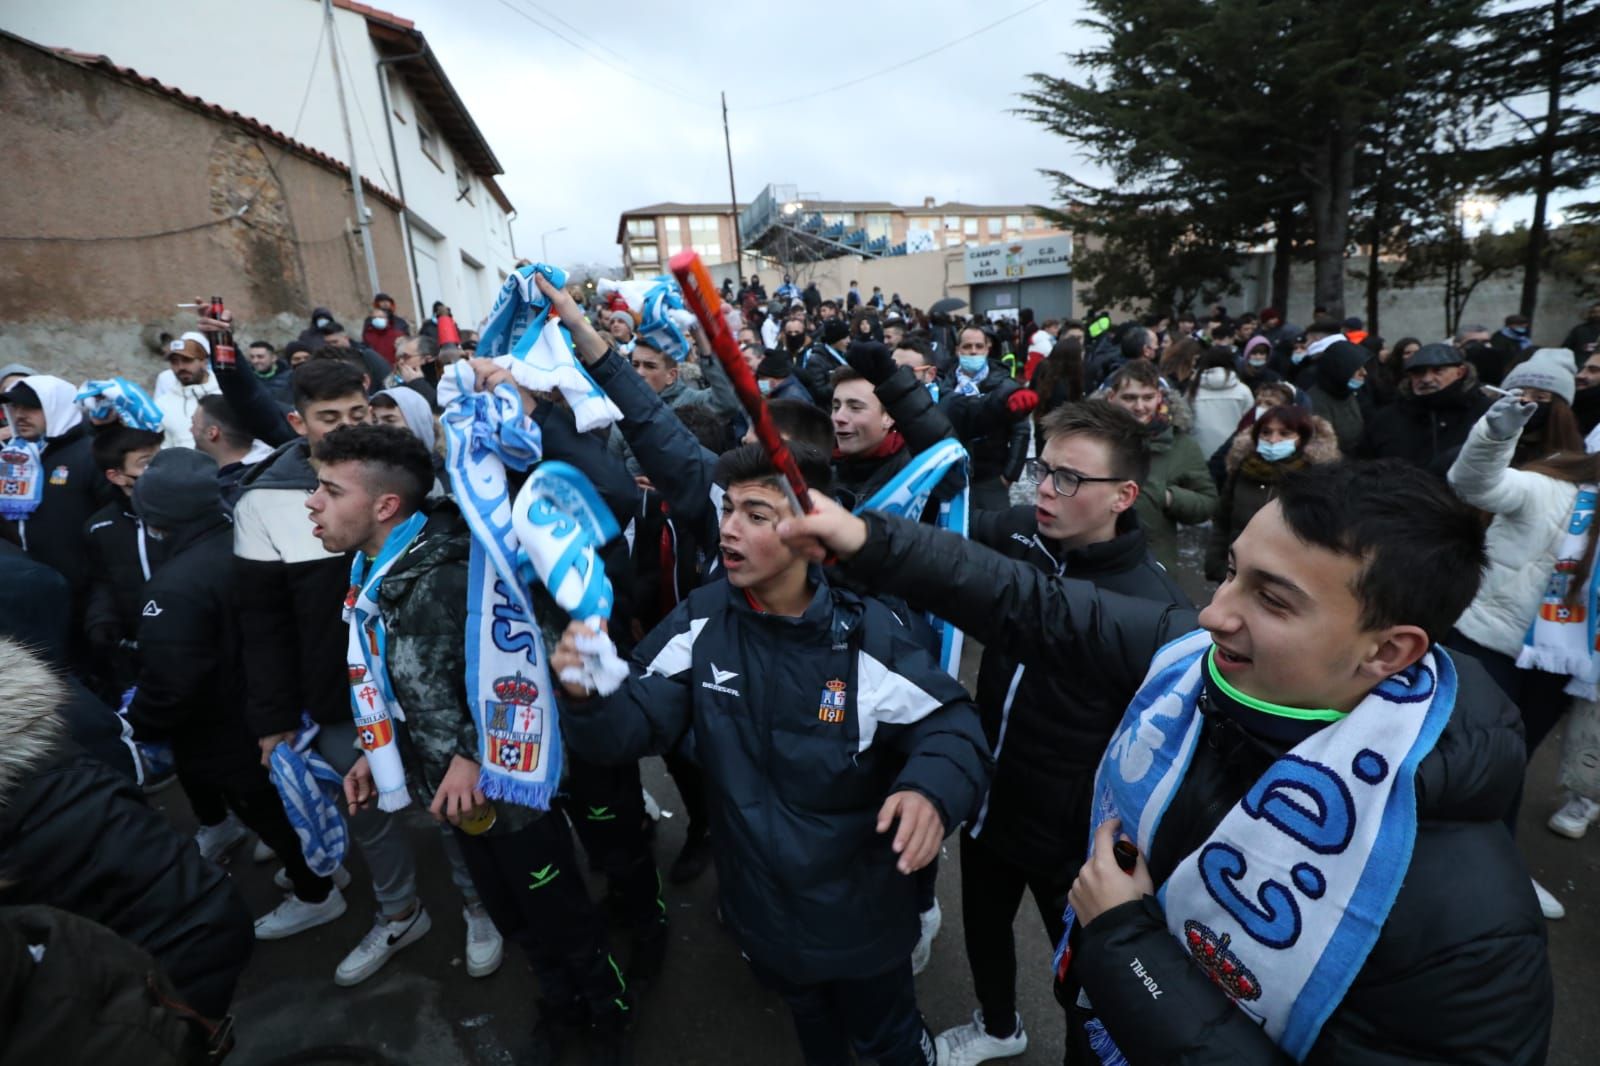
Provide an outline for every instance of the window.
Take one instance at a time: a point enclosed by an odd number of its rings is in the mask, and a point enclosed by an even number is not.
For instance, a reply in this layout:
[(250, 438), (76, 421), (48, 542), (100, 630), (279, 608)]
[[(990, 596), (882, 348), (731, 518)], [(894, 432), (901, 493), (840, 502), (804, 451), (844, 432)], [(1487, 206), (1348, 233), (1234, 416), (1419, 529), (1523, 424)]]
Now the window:
[(472, 179), (470, 174), (463, 164), (458, 161), (454, 168), (456, 187), (458, 199), (465, 199), (469, 204), (475, 202), (472, 193)]
[(945, 230), (958, 230), (960, 227), (960, 220), (959, 216), (944, 216), (943, 224)]
[(393, 115), (402, 123), (406, 122), (403, 105), (404, 97), (402, 89), (402, 81), (393, 68), (389, 68), (386, 72), (387, 90), (390, 105)]
[(443, 170), (440, 160), (440, 148), (437, 134), (430, 123), (419, 110), (417, 114), (417, 124), (420, 146), (423, 153), (436, 166)]
[(720, 263), (722, 259), (722, 246), (718, 216), (689, 216), (690, 246), (708, 266)]
[(882, 214), (866, 214), (865, 219), (865, 228), (868, 239), (875, 240), (891, 236), (892, 230), (892, 216), (883, 212)]
[(952, 233), (945, 236), (945, 247), (957, 247), (961, 246), (963, 242), (961, 236), (957, 234)]
[(633, 245), (631, 251), (633, 260), (640, 263), (656, 264), (660, 261), (659, 244), (653, 243)]
[(656, 227), (655, 220), (651, 218), (628, 219), (627, 226), (627, 232), (630, 237), (651, 238), (656, 237)]
[(1031, 230), (1042, 228), (1044, 224), (1041, 219), (1031, 215), (1026, 217), (1025, 222), (1025, 228)]
[(1001, 235), (1003, 219), (999, 216), (991, 216), (986, 219), (987, 229), (987, 234), (992, 237)]
[(856, 217), (854, 213), (848, 212), (836, 213), (827, 213), (823, 215), (824, 224), (831, 225), (842, 223), (848, 228), (854, 226)]
[(963, 231), (965, 235), (974, 237), (978, 235), (979, 231), (979, 219), (970, 217), (963, 220)]
[(661, 235), (665, 242), (665, 248), (668, 255), (672, 254), (682, 249), (682, 243), (681, 222), (679, 216), (664, 216), (662, 220), (662, 231)]
[(1010, 214), (1005, 216), (1004, 227), (1008, 230), (1020, 230), (1022, 227), (1022, 216), (1017, 214)]

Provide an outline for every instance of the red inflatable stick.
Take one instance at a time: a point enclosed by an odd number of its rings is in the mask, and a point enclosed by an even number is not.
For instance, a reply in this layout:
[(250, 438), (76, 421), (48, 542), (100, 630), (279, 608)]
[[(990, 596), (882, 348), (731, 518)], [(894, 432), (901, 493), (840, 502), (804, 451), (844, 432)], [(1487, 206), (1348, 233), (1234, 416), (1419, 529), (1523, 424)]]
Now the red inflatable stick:
[(715, 285), (696, 252), (686, 249), (670, 258), (669, 269), (681, 286), (686, 307), (696, 316), (718, 360), (728, 375), (739, 401), (751, 419), (757, 439), (785, 478), (797, 513), (814, 510), (806, 481), (772, 418), (765, 399), (722, 314), (722, 303)]

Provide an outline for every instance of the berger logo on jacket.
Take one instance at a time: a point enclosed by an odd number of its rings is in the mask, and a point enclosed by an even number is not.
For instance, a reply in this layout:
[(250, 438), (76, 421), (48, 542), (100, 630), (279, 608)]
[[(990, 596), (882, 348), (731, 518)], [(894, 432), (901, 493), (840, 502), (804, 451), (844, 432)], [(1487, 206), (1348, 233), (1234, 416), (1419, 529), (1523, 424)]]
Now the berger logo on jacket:
[(718, 685), (723, 685), (734, 678), (738, 676), (737, 672), (721, 670), (712, 662), (711, 667), (714, 683)]
[(151, 618), (159, 616), (164, 610), (154, 600), (150, 600), (145, 605), (141, 613), (142, 617)]

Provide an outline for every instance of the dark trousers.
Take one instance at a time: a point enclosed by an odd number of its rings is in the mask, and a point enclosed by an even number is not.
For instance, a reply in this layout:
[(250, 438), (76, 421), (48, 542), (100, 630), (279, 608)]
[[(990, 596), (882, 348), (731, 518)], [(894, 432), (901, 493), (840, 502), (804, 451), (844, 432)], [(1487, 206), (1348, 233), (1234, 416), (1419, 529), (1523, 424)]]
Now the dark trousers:
[(637, 762), (616, 766), (601, 766), (583, 761), (568, 754), (567, 790), (560, 800), (592, 864), (607, 876), (609, 888), (621, 903), (624, 919), (633, 932), (647, 931), (666, 922), (667, 911), (661, 896), (661, 881), (644, 831), (645, 813)]
[(540, 983), (544, 1002), (557, 1013), (570, 1016), (576, 1004), (586, 1008), (589, 1020), (604, 1023), (623, 1020), (630, 1008), (627, 990), (609, 950), (603, 919), (587, 892), (567, 824), (559, 813), (550, 813), (517, 832), (471, 836), (454, 829), (464, 859), (483, 904), (502, 936), (523, 948)]
[(663, 757), (666, 766), (678, 790), (688, 819), (687, 834), (690, 839), (708, 829), (706, 791), (703, 772), (700, 767), (684, 756), (675, 752), (670, 752)]
[[(298, 898), (313, 903), (325, 901), (333, 888), (332, 878), (315, 875), (306, 863), (299, 839), (285, 813), (281, 796), (271, 782), (267, 770), (257, 762), (241, 763), (232, 773), (218, 774), (202, 771), (189, 776), (202, 794), (214, 792), (225, 806), (236, 812), (241, 822), (260, 837), (278, 856)], [(180, 775), (185, 773), (183, 760), (180, 754), (178, 765)]]
[(175, 769), (178, 781), (199, 823), (203, 826), (215, 826), (226, 819), (228, 808), (220, 790), (213, 785), (195, 776), (192, 771), (180, 766)]
[[(1511, 657), (1475, 642), (1453, 629), (1446, 641), (1448, 649), (1471, 657), (1480, 663), (1493, 680), (1520, 710), (1524, 727), (1527, 757), (1530, 761), (1535, 750), (1567, 710), (1571, 699), (1564, 691), (1570, 678), (1540, 670), (1519, 668)], [(1524, 788), (1519, 784), (1513, 805), (1505, 817), (1506, 824), (1514, 836)]]
[(974, 987), (988, 1029), (997, 1036), (1012, 1033), (1016, 1011), (1016, 958), (1013, 924), (1025, 890), (1031, 893), (1052, 950), (1065, 932), (1062, 917), (1067, 895), (1077, 870), (1069, 867), (1049, 876), (1028, 872), (1007, 860), (978, 838), (962, 833), (960, 847), (963, 928)]
[(757, 979), (776, 992), (790, 1008), (806, 1066), (851, 1066), (855, 1060), (850, 1052), (884, 1066), (935, 1066), (933, 1042), (916, 1004), (909, 957), (885, 973), (865, 978), (847, 978), (811, 984), (798, 984), (751, 961), (750, 965)]

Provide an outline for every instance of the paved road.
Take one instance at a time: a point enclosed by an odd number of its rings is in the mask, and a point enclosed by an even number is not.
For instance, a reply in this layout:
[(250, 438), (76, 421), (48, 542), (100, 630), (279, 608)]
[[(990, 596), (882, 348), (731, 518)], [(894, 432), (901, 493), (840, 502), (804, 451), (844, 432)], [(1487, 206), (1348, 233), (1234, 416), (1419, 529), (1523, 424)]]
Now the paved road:
[[(458, 899), (445, 872), (436, 831), (423, 815), (406, 815), (422, 862), (422, 895), (434, 918), (434, 930), (361, 987), (340, 990), (332, 982), (333, 967), (369, 924), (373, 903), (357, 858), (349, 912), (340, 921), (289, 940), (259, 945), (236, 1003), (240, 1038), (237, 1066), (265, 1066), (283, 1062), (513, 1065), (525, 1046), (537, 990), (522, 960), (509, 953), (501, 972), (481, 981), (466, 977), (461, 958), (464, 934)], [(783, 1005), (753, 982), (732, 943), (714, 920), (715, 874), (710, 872), (697, 883), (669, 893), (673, 942), (662, 978), (641, 1002), (637, 1024), (637, 1062), (643, 1066), (763, 1064), (796, 1066), (799, 1062)], [(1552, 787), (1561, 737), (1552, 735), (1532, 763), (1519, 838), (1531, 869), (1568, 907), (1567, 919), (1547, 925), (1558, 988), (1552, 1066), (1588, 1066), (1600, 1058), (1600, 968), (1600, 901), (1593, 890), (1600, 867), (1600, 832), (1578, 843), (1554, 836), (1542, 824), (1555, 802)], [(953, 842), (947, 846), (938, 886), (946, 923), (918, 985), (920, 1004), (934, 1030), (965, 1022), (973, 1009), (960, 920), (960, 893)], [(1031, 1036), (1029, 1052), (1013, 1061), (1028, 1066), (1060, 1062), (1063, 1025), (1047, 986), (1048, 948), (1026, 904), (1017, 921), (1020, 1008)], [(266, 868), (240, 858), (233, 873), (252, 908), (259, 914), (276, 901)], [(677, 796), (657, 759), (646, 762), (646, 785), (669, 811), (677, 809)], [(665, 867), (682, 843), (682, 815), (662, 821), (655, 849)], [(180, 793), (173, 789), (157, 797), (186, 828), (193, 824)], [(354, 1051), (293, 1059), (295, 1052), (329, 1045)], [(1183, 579), (1197, 598), (1208, 592), (1191, 571)], [(564, 1061), (580, 1064), (582, 1053), (572, 1053)]]

